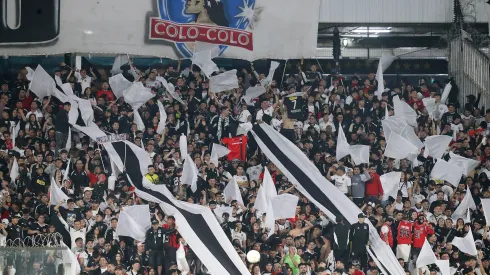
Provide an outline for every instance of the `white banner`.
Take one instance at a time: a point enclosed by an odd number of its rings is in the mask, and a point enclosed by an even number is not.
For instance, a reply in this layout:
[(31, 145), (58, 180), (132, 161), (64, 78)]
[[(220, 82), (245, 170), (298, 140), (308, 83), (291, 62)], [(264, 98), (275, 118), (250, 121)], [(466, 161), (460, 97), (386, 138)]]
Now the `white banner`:
[[(19, 1), (19, 16), (5, 22), (15, 22), (14, 27), (7, 24), (0, 25), (0, 55), (38, 55), (75, 53), (125, 54), (174, 58), (191, 58), (196, 41), (219, 44), (222, 57), (253, 60), (263, 58), (289, 59), (315, 56), (316, 52), (320, 4), (320, 0), (299, 1), (295, 0), (216, 0), (194, 1), (172, 0), (109, 0), (63, 1), (59, 0), (39, 1)], [(12, 12), (8, 17), (16, 17)]]

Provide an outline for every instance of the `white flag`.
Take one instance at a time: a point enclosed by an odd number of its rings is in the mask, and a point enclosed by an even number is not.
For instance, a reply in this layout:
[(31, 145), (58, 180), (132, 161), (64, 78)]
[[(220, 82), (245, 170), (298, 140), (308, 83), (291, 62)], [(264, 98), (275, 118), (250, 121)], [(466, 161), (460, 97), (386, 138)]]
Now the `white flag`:
[(186, 257), (184, 246), (185, 245), (181, 243), (177, 251), (176, 250), (176, 255), (177, 265), (178, 269), (183, 273), (180, 274), (184, 275), (187, 275), (190, 270)]
[(424, 244), (420, 252), (416, 262), (416, 267), (419, 268), (436, 263), (437, 259), (427, 239), (425, 239)]
[(231, 218), (232, 215), (233, 207), (227, 206), (221, 206), (214, 209), (214, 213), (217, 219), (220, 224), (224, 222), (223, 215), (224, 213), (228, 213)]
[(209, 88), (210, 92), (215, 93), (217, 93), (234, 89), (239, 88), (237, 74), (236, 76), (237, 70), (235, 69), (220, 74), (215, 76), (210, 77), (209, 82)]
[(439, 101), (443, 104), (446, 104), (446, 101), (452, 88), (452, 84), (451, 83), (447, 83), (445, 87), (441, 96), (441, 101)]
[(456, 154), (449, 152), (450, 159), (448, 162), (453, 165), (455, 166), (462, 167), (463, 169), (463, 174), (465, 175), (469, 175), (480, 163), (479, 161), (472, 159), (466, 158)]
[(28, 72), (26, 76), (27, 80), (32, 81), (35, 71), (31, 68), (29, 67), (25, 67), (25, 68), (27, 71)]
[(349, 150), (350, 148), (349, 143), (348, 143), (344, 133), (343, 129), (341, 125), (339, 125), (338, 129), (338, 133), (336, 149), (336, 159), (339, 160), (346, 156), (350, 154)]
[(463, 169), (460, 167), (451, 164), (442, 159), (438, 159), (431, 172), (430, 177), (431, 178), (441, 179), (446, 181), (450, 183), (454, 186), (457, 187), (460, 181), (463, 174)]
[(410, 143), (414, 145), (418, 150), (417, 154), (424, 146), (424, 145), (420, 139), (415, 133), (414, 127), (408, 126), (404, 128), (400, 134), (402, 136), (407, 139)]
[(401, 176), (401, 172), (389, 172), (389, 173), (381, 175), (380, 178), (383, 190), (383, 200), (388, 200), (389, 197), (396, 199), (398, 191), (399, 184)]
[(20, 121), (16, 123), (15, 127), (12, 127), (11, 133), (12, 143), (12, 148), (16, 148), (16, 139), (18, 135), (18, 133), (20, 130)]
[(151, 218), (149, 209), (149, 205), (133, 205), (135, 206), (124, 207), (119, 216), (118, 224), (116, 228), (116, 234), (119, 236), (127, 236), (144, 243), (146, 237), (146, 233), (151, 227)]
[(128, 89), (133, 83), (128, 80), (121, 74), (116, 75), (109, 78), (109, 84), (116, 98), (120, 98), (124, 95), (124, 91)]
[(110, 71), (113, 76), (119, 74), (121, 74), (123, 71), (119, 68), (123, 65), (130, 63), (130, 60), (128, 55), (117, 55), (113, 63), (113, 65), (111, 71)]
[(197, 65), (208, 78), (215, 72), (219, 70), (218, 66), (212, 60), (212, 51), (210, 50), (206, 50), (208, 51), (194, 52), (191, 61), (192, 59), (192, 64), (193, 64)]
[(14, 158), (11, 169), (10, 174), (11, 182), (14, 183), (19, 175), (19, 168), (18, 163), (16, 157), (14, 157)]
[(278, 67), (279, 67), (280, 63), (275, 61), (271, 61), (271, 63), (268, 76), (263, 80), (262, 79), (261, 84), (262, 86), (266, 86), (268, 85), (272, 82), (274, 75), (275, 72)]
[(490, 224), (490, 199), (481, 199), (481, 202), (485, 218), (486, 222), (486, 224)]
[(243, 201), (239, 186), (238, 185), (235, 179), (236, 178), (232, 178), (223, 190), (223, 194), (224, 194), (226, 200), (228, 200), (230, 197), (232, 200), (236, 200), (242, 205), (243, 205)]
[(379, 65), (381, 65), (383, 74), (397, 57), (392, 54), (387, 52), (383, 52), (381, 57), (379, 61)]
[(183, 184), (190, 185), (193, 192), (196, 192), (197, 188), (198, 172), (199, 174), (199, 172), (196, 165), (193, 161), (191, 156), (188, 153), (184, 158), (184, 162), (181, 180)]
[(181, 98), (175, 91), (175, 87), (172, 83), (168, 83), (163, 77), (156, 77), (156, 80), (162, 83), (166, 90), (171, 96), (172, 98), (176, 100), (183, 105), (185, 105), (185, 104)]
[(38, 65), (34, 74), (31, 81), (29, 89), (34, 93), (41, 99), (52, 94), (53, 89), (56, 89), (56, 87), (54, 79), (43, 69), (41, 65)]
[(211, 153), (210, 162), (215, 164), (216, 167), (218, 167), (219, 162), (219, 158), (223, 157), (227, 155), (231, 152), (227, 147), (217, 144), (213, 143), (213, 145)]
[(471, 230), (470, 229), (464, 238), (458, 237), (454, 237), (453, 242), (452, 240), (452, 245), (456, 246), (461, 252), (475, 256), (477, 256), (478, 252), (476, 248), (475, 241)]
[(181, 159), (183, 159), (188, 155), (187, 144), (187, 139), (186, 135), (182, 134), (179, 139), (179, 145), (181, 157)]
[(269, 198), (268, 203), (265, 221), (266, 228), (269, 230), (268, 233), (267, 238), (274, 234), (275, 224), (275, 219), (274, 208), (272, 205), (272, 200), (270, 199)]
[(447, 149), (452, 139), (450, 136), (444, 135), (436, 135), (434, 136), (428, 136), (425, 140), (424, 144), (425, 146), (424, 156), (426, 159), (429, 155), (433, 158), (437, 159), (441, 158)]
[(254, 206), (258, 211), (259, 214), (265, 213), (267, 212), (269, 203), (268, 200), (276, 196), (277, 196), (277, 192), (274, 186), (274, 184), (272, 178), (268, 169), (264, 167), (264, 175), (262, 185), (259, 189), (257, 195)]
[(160, 118), (156, 132), (161, 135), (164, 131), (166, 125), (167, 115), (163, 105), (160, 101), (161, 100), (157, 100), (157, 104), (159, 109), (160, 117)]
[(272, 206), (274, 210), (274, 215), (275, 219), (283, 219), (294, 218), (296, 213), (296, 207), (298, 203), (299, 197), (295, 195), (289, 194), (282, 194), (271, 198)]
[[(78, 259), (72, 250), (61, 240), (61, 242), (60, 240), (61, 246), (65, 248), (62, 252), (62, 261), (66, 267), (65, 271), (64, 275), (76, 275), (80, 274), (81, 270), (80, 263), (79, 265)], [(68, 264), (70, 265), (65, 265)]]
[(209, 51), (211, 53), (211, 57), (212, 59), (218, 57), (220, 54), (221, 50), (218, 44), (214, 44), (210, 43), (197, 41), (195, 44), (194, 53), (203, 52)]
[(413, 127), (417, 127), (417, 114), (413, 108), (405, 102), (400, 100), (398, 96), (394, 96), (393, 99), (394, 109), (395, 115), (399, 117), (403, 117), (407, 123), (408, 124)]
[(70, 166), (71, 162), (71, 158), (68, 159), (67, 167), (64, 172), (63, 175), (63, 179), (62, 181), (63, 183), (68, 179)]
[(418, 154), (418, 150), (416, 146), (406, 139), (400, 135), (394, 132), (392, 132), (387, 143), (384, 154), (387, 157), (398, 159), (404, 159), (414, 155)]
[(461, 218), (465, 218), (469, 209), (474, 210), (476, 210), (476, 205), (473, 198), (470, 190), (468, 186), (467, 189), (463, 199), (458, 206), (454, 211), (451, 218), (456, 219)]
[(253, 127), (252, 123), (251, 122), (247, 122), (245, 123), (240, 123), (237, 130), (237, 136), (242, 135), (246, 135)]
[(138, 109), (133, 108), (133, 121), (136, 125), (138, 131), (145, 131), (145, 125), (138, 111)]
[(266, 89), (262, 86), (252, 86), (247, 89), (243, 98), (246, 103), (247, 104), (251, 104), (251, 100), (256, 98), (265, 93), (266, 93)]
[(422, 100), (425, 107), (430, 117), (433, 118), (436, 107), (435, 98), (423, 98)]
[(68, 127), (68, 135), (67, 140), (65, 145), (65, 149), (69, 152), (71, 148), (72, 142), (72, 134), (71, 127)]
[(349, 152), (353, 161), (354, 161), (355, 165), (359, 165), (363, 163), (369, 163), (369, 159), (370, 147), (367, 145), (353, 145), (349, 147)]
[(376, 78), (378, 82), (378, 85), (376, 93), (377, 98), (380, 99), (382, 98), (382, 93), (383, 93), (385, 88), (384, 85), (384, 81), (382, 65), (381, 61), (378, 65), (378, 68), (376, 74)]
[(135, 82), (127, 89), (123, 91), (124, 101), (127, 103), (134, 109), (138, 109), (150, 99), (154, 97), (154, 94), (152, 93), (150, 88), (145, 88), (141, 82)]
[(66, 203), (69, 198), (58, 185), (54, 179), (55, 178), (51, 178), (50, 195), (50, 204), (53, 205), (58, 205), (61, 201), (65, 200), (65, 202), (59, 206), (66, 208), (64, 209), (68, 209), (68, 207)]
[(451, 275), (449, 260), (437, 260), (436, 263), (441, 273), (441, 275)]

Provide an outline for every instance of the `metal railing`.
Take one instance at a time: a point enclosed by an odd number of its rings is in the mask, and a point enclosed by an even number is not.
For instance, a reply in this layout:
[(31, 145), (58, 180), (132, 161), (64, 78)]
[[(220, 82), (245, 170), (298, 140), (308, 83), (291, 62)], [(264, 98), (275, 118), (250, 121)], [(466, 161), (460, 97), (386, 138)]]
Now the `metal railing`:
[(470, 42), (460, 37), (456, 37), (449, 44), (449, 74), (454, 77), (454, 79), (459, 88), (459, 101), (462, 107), (467, 101), (465, 96), (482, 94), (480, 104), (488, 108), (490, 107), (490, 60), (488, 56)]

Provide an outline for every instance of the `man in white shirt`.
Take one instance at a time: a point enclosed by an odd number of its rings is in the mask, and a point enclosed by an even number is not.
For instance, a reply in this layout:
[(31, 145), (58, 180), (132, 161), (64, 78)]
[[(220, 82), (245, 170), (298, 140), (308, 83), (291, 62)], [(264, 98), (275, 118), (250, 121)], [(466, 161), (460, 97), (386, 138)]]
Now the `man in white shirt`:
[(58, 216), (61, 222), (65, 227), (66, 230), (69, 231), (71, 240), (72, 240), (71, 246), (71, 250), (76, 249), (76, 242), (75, 242), (78, 238), (82, 238), (84, 245), (86, 241), (86, 234), (90, 229), (91, 225), (89, 228), (82, 228), (81, 225), (81, 221), (77, 220), (73, 223), (73, 227), (69, 227), (69, 226), (60, 214), (58, 214)]
[(261, 109), (257, 112), (256, 117), (256, 122), (258, 123), (264, 121), (264, 116), (268, 116), (271, 117), (267, 120), (269, 121), (271, 120), (274, 112), (274, 107), (270, 105), (268, 100), (265, 100), (261, 101)]
[[(347, 196), (350, 196), (351, 192), (351, 180), (345, 173), (345, 168), (342, 166), (337, 167), (339, 168), (331, 167), (329, 170), (327, 174), (327, 179), (329, 180), (333, 180), (336, 187), (343, 193)], [(337, 169), (335, 175), (331, 175), (331, 173), (333, 173), (335, 169)]]
[(92, 77), (91, 77), (87, 75), (87, 71), (84, 69), (79, 70), (75, 71), (75, 76), (77, 80), (81, 85), (82, 89), (82, 93), (84, 92), (86, 88), (90, 88), (91, 86), (92, 81), (96, 79), (96, 77), (91, 68), (91, 71)]

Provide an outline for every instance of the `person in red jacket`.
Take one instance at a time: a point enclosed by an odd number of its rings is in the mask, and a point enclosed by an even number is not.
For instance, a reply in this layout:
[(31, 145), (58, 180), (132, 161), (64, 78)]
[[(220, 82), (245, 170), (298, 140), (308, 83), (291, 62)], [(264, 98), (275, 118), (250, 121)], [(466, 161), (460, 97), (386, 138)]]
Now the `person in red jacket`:
[(411, 218), (407, 215), (404, 215), (398, 226), (397, 231), (397, 240), (396, 257), (399, 259), (403, 259), (407, 266), (404, 268), (408, 268), (408, 263), (410, 256), (411, 247), (413, 236), (412, 237), (413, 227), (413, 223), (408, 219)]
[(388, 245), (393, 249), (393, 235), (392, 228), (393, 218), (390, 217), (386, 219), (385, 223), (381, 226), (380, 233), (381, 239)]
[(424, 214), (419, 214), (416, 222), (414, 223), (413, 228), (413, 238), (412, 255), (412, 259), (416, 260), (425, 241), (425, 240), (429, 234), (434, 234), (434, 230), (431, 225), (430, 225), (426, 219)]
[(382, 198), (384, 193), (380, 179), (380, 177), (376, 172), (375, 168), (371, 166), (368, 170), (371, 179), (369, 180), (365, 183), (365, 195), (367, 203), (372, 201), (376, 203), (380, 201), (381, 201)]

